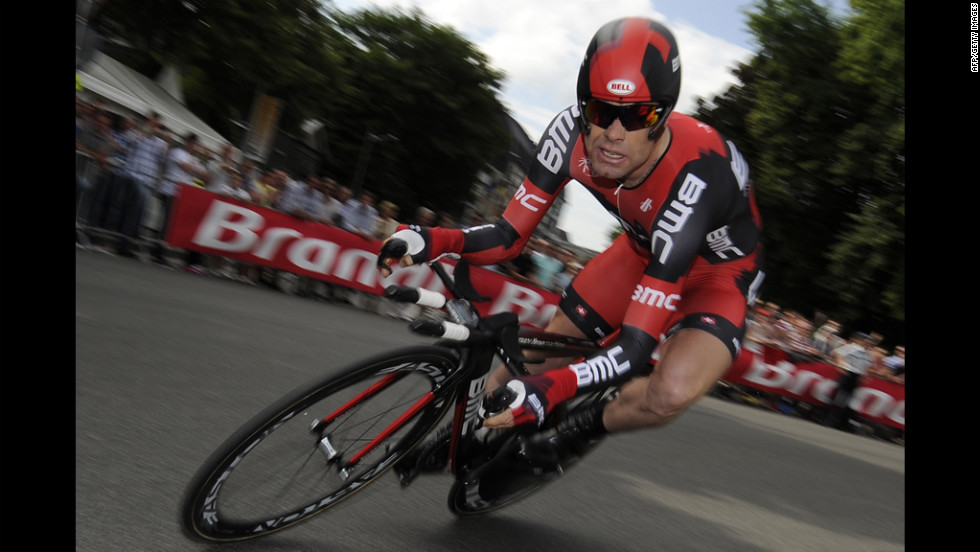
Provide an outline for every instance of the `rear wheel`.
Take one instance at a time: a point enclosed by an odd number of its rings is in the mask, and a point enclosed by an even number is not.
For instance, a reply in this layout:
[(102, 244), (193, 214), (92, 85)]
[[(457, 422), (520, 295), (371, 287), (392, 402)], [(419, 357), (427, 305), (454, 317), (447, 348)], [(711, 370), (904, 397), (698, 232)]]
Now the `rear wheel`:
[(200, 541), (234, 541), (258, 537), (282, 530), (322, 512), (358, 492), (384, 473), (409, 450), (419, 444), (451, 406), (450, 394), (429, 394), (455, 368), (458, 358), (454, 351), (442, 347), (422, 346), (391, 351), (357, 363), (339, 372), (299, 387), (251, 419), (212, 454), (188, 485), (181, 508), (181, 524), (186, 535)]

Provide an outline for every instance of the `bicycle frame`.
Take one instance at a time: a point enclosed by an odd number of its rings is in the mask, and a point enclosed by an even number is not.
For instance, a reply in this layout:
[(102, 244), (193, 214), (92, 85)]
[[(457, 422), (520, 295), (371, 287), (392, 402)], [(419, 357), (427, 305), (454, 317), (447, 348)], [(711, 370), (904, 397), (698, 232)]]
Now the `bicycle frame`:
[[(395, 300), (446, 309), (454, 322), (413, 321), (410, 326), (415, 333), (445, 338), (436, 344), (460, 350), (458, 365), (436, 389), (427, 393), (345, 462), (340, 472), (348, 473), (357, 462), (412, 419), (419, 412), (438, 397), (442, 389), (452, 390), (454, 405), (448, 469), (456, 476), (466, 468), (475, 439), (474, 434), (482, 425), (482, 403), (488, 381), (495, 368), (494, 359), (499, 356), (513, 377), (530, 374), (525, 364), (537, 361), (525, 357), (522, 350), (539, 351), (548, 356), (579, 356), (599, 349), (599, 345), (590, 341), (520, 326), (517, 315), (509, 311), (482, 317), (472, 306), (472, 301), (489, 301), (473, 289), (469, 276), (469, 264), (459, 259), (452, 277), (443, 265), (436, 261), (428, 263), (452, 298), (426, 290), (395, 285), (385, 288), (386, 295)], [(321, 431), (332, 421), (363, 400), (397, 381), (405, 373), (393, 373), (364, 391), (334, 412), (313, 424), (310, 430)], [(318, 446), (329, 462), (338, 455), (325, 435)]]

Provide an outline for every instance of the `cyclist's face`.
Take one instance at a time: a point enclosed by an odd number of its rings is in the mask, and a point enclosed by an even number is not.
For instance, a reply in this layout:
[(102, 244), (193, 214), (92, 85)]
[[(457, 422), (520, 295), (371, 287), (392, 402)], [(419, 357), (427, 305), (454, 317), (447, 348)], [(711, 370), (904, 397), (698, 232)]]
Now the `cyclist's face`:
[(650, 166), (657, 142), (649, 139), (650, 129), (644, 128), (628, 132), (617, 118), (606, 129), (592, 123), (585, 139), (592, 175), (621, 181), (631, 186), (639, 182), (629, 182), (630, 177), (641, 178)]

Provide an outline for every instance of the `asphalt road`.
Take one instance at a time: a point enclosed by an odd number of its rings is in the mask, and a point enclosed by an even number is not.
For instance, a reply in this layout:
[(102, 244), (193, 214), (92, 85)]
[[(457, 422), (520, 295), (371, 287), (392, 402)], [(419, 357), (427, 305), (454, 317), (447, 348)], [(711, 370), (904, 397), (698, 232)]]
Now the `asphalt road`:
[(188, 551), (468, 551), (772, 551), (887, 552), (905, 550), (905, 449), (899, 445), (832, 430), (806, 421), (708, 397), (672, 425), (661, 429), (614, 436), (561, 480), (511, 508), (476, 519), (457, 520), (446, 508), (449, 476), (421, 476), (409, 489), (399, 489), (392, 475), (341, 506), (285, 532), (251, 542), (226, 545), (199, 544), (184, 539), (178, 525), (178, 506), (184, 486), (201, 462), (248, 417), (310, 377), (373, 352), (403, 344), (432, 341), (409, 333), (406, 323), (350, 307), (305, 299), (262, 287), (184, 273), (130, 259), (76, 249), (75, 542), (78, 552)]

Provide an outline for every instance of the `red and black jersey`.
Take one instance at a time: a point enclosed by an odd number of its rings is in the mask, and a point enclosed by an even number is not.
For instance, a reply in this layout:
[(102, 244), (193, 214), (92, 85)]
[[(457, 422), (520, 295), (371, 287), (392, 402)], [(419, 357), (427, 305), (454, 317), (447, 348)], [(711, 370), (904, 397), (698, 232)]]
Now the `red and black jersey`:
[(734, 146), (711, 127), (689, 116), (674, 112), (669, 116), (670, 143), (663, 157), (646, 180), (635, 188), (627, 189), (591, 175), (576, 108), (568, 108), (555, 118), (539, 144), (528, 174), (498, 223), (467, 230), (444, 230), (457, 235), (443, 237), (439, 241), (455, 247), (435, 250), (458, 253), (473, 264), (493, 264), (514, 258), (521, 250), (564, 186), (571, 180), (577, 180), (620, 222), (624, 230), (652, 259), (645, 273), (669, 285), (685, 274), (696, 257), (700, 256), (715, 264), (745, 257), (753, 252), (760, 237), (761, 223), (749, 181), (747, 165)]
[[(627, 305), (623, 319), (612, 322), (635, 327), (655, 341), (631, 348), (638, 358), (650, 353), (669, 325), (677, 322), (677, 309), (671, 298), (682, 303), (687, 278), (697, 264), (700, 281), (713, 265), (726, 264), (725, 278), (740, 280), (732, 285), (743, 310), (751, 282), (758, 274), (757, 254), (762, 224), (755, 202), (747, 165), (735, 146), (711, 127), (687, 115), (672, 112), (668, 120), (670, 142), (662, 158), (643, 182), (628, 189), (611, 180), (592, 176), (576, 106), (558, 113), (541, 139), (527, 176), (497, 223), (463, 230), (432, 229), (433, 256), (450, 251), (477, 265), (493, 264), (511, 259), (518, 254), (566, 184), (577, 180), (619, 221), (632, 243), (630, 248), (639, 258), (631, 265), (644, 267), (638, 280), (617, 280), (637, 282), (635, 289), (621, 289), (618, 293), (637, 296)], [(739, 319), (730, 322), (741, 329), (745, 320)]]

